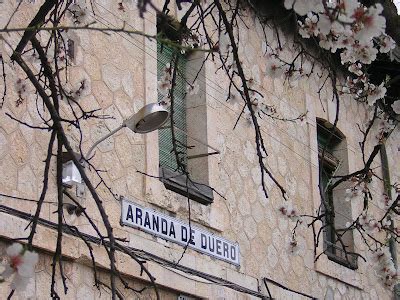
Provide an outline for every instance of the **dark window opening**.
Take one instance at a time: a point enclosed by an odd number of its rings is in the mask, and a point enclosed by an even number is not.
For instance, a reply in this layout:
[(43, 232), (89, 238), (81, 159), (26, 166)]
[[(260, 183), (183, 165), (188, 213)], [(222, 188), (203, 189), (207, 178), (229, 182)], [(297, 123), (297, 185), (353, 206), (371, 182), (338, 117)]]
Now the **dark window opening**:
[(320, 183), (324, 194), (325, 203), (323, 207), (325, 215), (324, 224), (326, 226), (324, 232), (324, 250), (329, 259), (351, 269), (357, 269), (357, 257), (354, 253), (354, 245), (353, 232), (350, 230), (346, 230), (346, 223), (352, 220), (351, 207), (351, 202), (345, 201), (345, 195), (346, 183), (340, 184), (333, 190), (328, 187), (334, 182), (334, 175), (344, 175), (348, 173), (348, 168), (347, 145), (345, 137), (338, 129), (334, 130), (332, 124), (322, 119), (317, 119), (318, 154), (319, 158)]

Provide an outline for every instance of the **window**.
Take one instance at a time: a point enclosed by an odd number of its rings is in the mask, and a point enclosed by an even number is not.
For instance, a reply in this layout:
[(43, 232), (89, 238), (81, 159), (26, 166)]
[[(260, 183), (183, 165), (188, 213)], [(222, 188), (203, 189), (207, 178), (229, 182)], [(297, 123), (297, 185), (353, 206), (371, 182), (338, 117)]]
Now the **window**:
[(325, 228), (324, 233), (324, 249), (329, 259), (352, 269), (357, 269), (357, 256), (350, 253), (354, 252), (354, 245), (353, 232), (346, 229), (346, 223), (352, 219), (351, 208), (351, 202), (345, 201), (345, 197), (346, 183), (342, 183), (337, 186), (333, 190), (329, 188), (330, 184), (334, 182), (333, 176), (338, 175), (346, 175), (348, 171), (347, 145), (345, 137), (339, 130), (333, 130), (333, 125), (322, 119), (317, 119), (317, 127), (318, 149), (319, 160), (320, 182), (323, 192), (323, 200), (325, 201), (323, 208), (326, 215), (324, 221)]
[[(205, 96), (200, 92), (196, 95), (192, 95), (188, 96), (187, 87), (196, 74), (199, 73), (199, 79), (195, 80), (204, 83), (204, 70), (202, 62), (204, 60), (198, 54), (186, 55), (179, 54), (174, 91), (174, 131), (176, 142), (176, 148), (178, 155), (179, 163), (183, 164), (190, 175), (190, 179), (178, 170), (177, 156), (173, 149), (171, 126), (169, 120), (159, 131), (159, 154), (160, 176), (166, 188), (203, 204), (210, 204), (213, 200), (213, 194), (212, 190), (208, 185), (208, 150), (209, 146), (203, 141), (207, 141), (207, 118)], [(171, 62), (174, 54), (172, 49), (166, 46), (158, 43), (157, 48), (157, 72), (158, 80), (163, 75), (167, 64)], [(159, 90), (158, 97), (158, 101), (162, 102), (165, 96)]]

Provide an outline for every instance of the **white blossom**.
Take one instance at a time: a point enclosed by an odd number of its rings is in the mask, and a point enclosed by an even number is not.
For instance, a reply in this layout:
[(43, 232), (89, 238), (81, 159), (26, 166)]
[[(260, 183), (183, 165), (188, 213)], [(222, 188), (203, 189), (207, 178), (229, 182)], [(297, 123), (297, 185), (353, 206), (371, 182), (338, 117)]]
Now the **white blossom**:
[(315, 12), (319, 12), (323, 10), (323, 7), (322, 0), (284, 0), (284, 5), (286, 9), (291, 9), (293, 8), (296, 13), (302, 16), (306, 15), (309, 11)]
[(386, 53), (395, 48), (396, 45), (393, 39), (389, 36), (385, 34), (383, 35), (381, 35), (378, 39), (379, 51), (382, 53)]
[(379, 36), (385, 32), (386, 25), (386, 21), (384, 17), (380, 15), (383, 11), (383, 7), (379, 2), (373, 6), (367, 9), (363, 7), (361, 7), (355, 10), (352, 16), (358, 26), (356, 35), (356, 39), (363, 41)]
[(158, 91), (162, 96), (166, 96), (168, 94), (171, 87), (171, 82), (167, 79), (164, 77), (158, 81)]
[(74, 23), (78, 24), (82, 24), (86, 23), (88, 18), (88, 13), (89, 15), (87, 4), (85, 0), (77, 0), (72, 4), (70, 5), (67, 12), (67, 16), (71, 19), (72, 19)]
[(354, 44), (352, 48), (353, 56), (354, 60), (350, 61), (350, 62), (354, 63), (354, 62), (358, 61), (364, 64), (369, 64), (376, 59), (376, 55), (378, 54), (378, 50), (374, 47), (372, 40), (368, 40), (361, 43), (361, 42)]
[(368, 105), (373, 106), (377, 100), (384, 98), (384, 97), (386, 93), (386, 87), (384, 86), (384, 82), (382, 82), (379, 86), (375, 86), (372, 84), (370, 84), (370, 88), (371, 87), (368, 93), (368, 99), (367, 97)]
[(283, 74), (285, 71), (284, 67), (282, 62), (281, 62), (277, 59), (272, 57), (268, 57), (270, 58), (267, 58), (266, 67), (266, 75), (273, 78), (280, 78)]
[(192, 84), (194, 85), (188, 85), (187, 87), (187, 91), (189, 95), (197, 95), (199, 93), (200, 89), (200, 87), (198, 83), (196, 82), (194, 83)]
[(5, 279), (6, 279), (14, 275), (11, 284), (11, 288), (14, 290), (23, 291), (26, 287), (30, 280), (34, 275), (35, 264), (36, 265), (38, 261), (38, 254), (27, 250), (24, 250), (21, 244), (15, 243), (8, 247), (6, 251), (9, 261), (1, 275)]
[(393, 199), (389, 199), (391, 198), (386, 194), (384, 194), (383, 201), (386, 209), (387, 208), (391, 207), (392, 203), (393, 205), (394, 200)]
[(373, 259), (375, 263), (374, 268), (378, 275), (386, 286), (391, 287), (398, 282), (399, 275), (394, 265), (391, 254), (388, 248), (386, 247), (380, 249), (374, 253)]
[(355, 64), (351, 64), (348, 68), (349, 71), (358, 76), (362, 76), (363, 75), (362, 66), (360, 63), (353, 63)]
[(319, 32), (317, 25), (318, 21), (318, 19), (317, 15), (311, 12), (309, 12), (304, 22), (304, 25), (303, 23), (299, 21), (299, 26), (300, 26), (299, 30), (299, 34), (304, 38), (309, 38), (312, 36), (317, 36)]
[(400, 114), (400, 100), (396, 100), (392, 105), (392, 107), (393, 111), (397, 114)]
[(321, 47), (324, 49), (329, 50), (333, 47), (333, 43), (331, 38), (325, 36), (320, 34), (319, 37), (320, 38), (319, 45)]
[(319, 19), (318, 22), (317, 27), (320, 33), (325, 36), (329, 34), (331, 30), (332, 26), (332, 22), (329, 16), (325, 13), (324, 14), (320, 14), (318, 15)]
[(350, 35), (349, 35), (344, 34), (339, 36), (336, 42), (336, 47), (339, 49), (346, 48), (351, 49), (352, 45), (354, 45), (355, 41), (353, 37)]
[(289, 218), (290, 220), (295, 222), (300, 221), (298, 222), (302, 223), (302, 221), (296, 210), (291, 203), (287, 203), (281, 205), (278, 210), (285, 216)]
[(170, 64), (171, 63), (167, 63), (160, 76), (157, 83), (158, 89), (158, 93), (166, 98), (168, 95), (171, 88), (172, 76), (173, 70)]
[(359, 190), (357, 189), (353, 189), (354, 188), (350, 189), (346, 189), (345, 193), (346, 191), (345, 201), (347, 201), (347, 202), (359, 195)]
[(293, 236), (292, 236), (289, 241), (288, 244), (288, 253), (292, 255), (298, 255), (301, 249), (299, 241)]
[(382, 227), (389, 227), (391, 224), (392, 223), (390, 219), (386, 218), (382, 220)]
[(19, 78), (20, 79), (17, 79), (14, 85), (14, 87), (17, 93), (19, 98), (22, 99), (26, 99), (28, 95), (28, 87), (25, 81), (24, 80)]
[(358, 1), (354, 0), (341, 0), (340, 3), (340, 8), (344, 14), (349, 15), (349, 16), (353, 15), (355, 10), (360, 6), (360, 3)]

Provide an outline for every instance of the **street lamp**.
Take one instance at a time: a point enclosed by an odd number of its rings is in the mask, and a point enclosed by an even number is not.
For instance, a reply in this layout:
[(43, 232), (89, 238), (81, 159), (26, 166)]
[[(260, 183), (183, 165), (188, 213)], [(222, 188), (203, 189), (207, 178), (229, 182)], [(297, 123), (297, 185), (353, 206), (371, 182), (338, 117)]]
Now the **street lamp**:
[(126, 127), (136, 133), (144, 134), (159, 129), (166, 121), (169, 115), (168, 110), (156, 103), (152, 103), (144, 106), (136, 113), (127, 119), (123, 121), (122, 125), (112, 131), (95, 142), (89, 150), (85, 157), (90, 159), (90, 155), (97, 146), (99, 144), (123, 128)]
[[(142, 134), (150, 132), (159, 129), (166, 121), (168, 119), (169, 113), (167, 109), (157, 103), (150, 103), (141, 108), (139, 111), (127, 119), (123, 121), (122, 125), (112, 131), (104, 136), (94, 143), (87, 153), (86, 158), (90, 158), (90, 156), (94, 149), (102, 142), (123, 128), (126, 127), (133, 131), (133, 132)], [(81, 177), (78, 170), (75, 165), (72, 161), (67, 161), (63, 166), (63, 183), (70, 186), (74, 184), (81, 184)]]

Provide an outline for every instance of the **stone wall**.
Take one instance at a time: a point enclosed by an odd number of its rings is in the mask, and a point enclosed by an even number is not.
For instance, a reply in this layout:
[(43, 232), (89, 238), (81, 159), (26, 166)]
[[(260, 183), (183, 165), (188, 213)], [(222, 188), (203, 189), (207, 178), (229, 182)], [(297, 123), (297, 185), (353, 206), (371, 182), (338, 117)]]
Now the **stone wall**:
[[(268, 277), (292, 289), (323, 299), (391, 299), (391, 294), (370, 270), (370, 264), (359, 260), (359, 267), (355, 272), (329, 260), (323, 255), (315, 264), (311, 229), (301, 228), (298, 233), (300, 252), (291, 256), (288, 248), (290, 235), (294, 223), (282, 217), (278, 210), (283, 200), (278, 189), (271, 180), (267, 179), (269, 198), (265, 198), (260, 185), (260, 171), (255, 150), (254, 129), (244, 117), (232, 130), (241, 111), (241, 104), (225, 100), (228, 81), (213, 61), (207, 61), (205, 69), (205, 81), (200, 92), (204, 93), (207, 128), (206, 143), (220, 150), (220, 154), (208, 157), (208, 181), (224, 198), (214, 193), (214, 203), (207, 206), (191, 201), (191, 218), (195, 225), (239, 244), (241, 266), (237, 267), (188, 249), (181, 263), (193, 269), (226, 279), (255, 291), (259, 288), (266, 294), (261, 278)], [(243, 19), (247, 26), (240, 24), (241, 39), (240, 48), (246, 70), (269, 103), (273, 104), (284, 117), (293, 117), (308, 111), (305, 124), (282, 122), (264, 118), (261, 123), (268, 154), (267, 163), (279, 182), (285, 187), (291, 200), (301, 214), (311, 214), (318, 208), (320, 200), (318, 189), (318, 154), (316, 134), (316, 117), (333, 122), (336, 103), (331, 101), (331, 89), (327, 86), (321, 90), (321, 100), (316, 94), (323, 80), (316, 77), (299, 81), (290, 87), (280, 79), (271, 79), (264, 76), (265, 65), (261, 41), (264, 36), (261, 26), (255, 16), (249, 15)], [(67, 74), (71, 87), (78, 85), (83, 78), (89, 87), (79, 103), (85, 109), (99, 109), (114, 119), (84, 121), (82, 125), (84, 153), (100, 137), (119, 126), (123, 120), (148, 103), (155, 102), (157, 98), (156, 43), (140, 36), (129, 36), (117, 33), (106, 34), (83, 30), (68, 33), (68, 37), (75, 41), (76, 57)], [(106, 172), (101, 174), (114, 193), (131, 199), (143, 206), (152, 208), (187, 222), (189, 209), (186, 198), (166, 189), (158, 179), (142, 175), (136, 171), (158, 176), (158, 137), (156, 132), (144, 135), (135, 134), (124, 129), (97, 147), (92, 163)], [(16, 94), (12, 87), (17, 78), (16, 67), (6, 63), (7, 81), (9, 88), (6, 102), (0, 112), (0, 169), (2, 173), (0, 193), (37, 200), (42, 187), (43, 165), (49, 138), (48, 132), (29, 129), (7, 117), (6, 113), (34, 125), (42, 124), (38, 114), (44, 107), (37, 106), (34, 93), (19, 106), (15, 105)], [(228, 288), (206, 283), (202, 279), (171, 271), (150, 261), (147, 266), (161, 285), (178, 292), (163, 291), (163, 299), (174, 299), (181, 293), (212, 299), (245, 299), (252, 298)], [(176, 262), (182, 254), (183, 247), (134, 229), (120, 226), (120, 202), (111, 196), (105, 185), (100, 184), (98, 189), (117, 237), (126, 239), (131, 247), (142, 249)], [(95, 291), (87, 262), (88, 254), (83, 244), (71, 237), (65, 240), (66, 270), (70, 273), (68, 299), (109, 299), (109, 294)], [(130, 29), (143, 30), (149, 34), (156, 34), (156, 17), (152, 11), (140, 18), (133, 2), (125, 4), (125, 12), (120, 11), (112, 1), (95, 1), (96, 22), (100, 26), (121, 26), (122, 19)], [(354, 122), (365, 122), (367, 113), (362, 105), (344, 96), (338, 126), (346, 137), (350, 172), (361, 167), (358, 143), (362, 137)], [(40, 260), (35, 278), (26, 293), (18, 296), (22, 299), (29, 297), (45, 300), (49, 294), (51, 253), (54, 249), (55, 233), (48, 229), (40, 229), (34, 245), (40, 250)], [(26, 222), (2, 213), (0, 230), (2, 254), (10, 238), (27, 234), (24, 230)], [(55, 165), (52, 166), (49, 190), (41, 217), (57, 222), (56, 210)], [(400, 179), (397, 143), (398, 130), (387, 142), (393, 183)], [(23, 3), (10, 26), (26, 25), (39, 5)], [(1, 196), (0, 204), (31, 213), (36, 209), (34, 203)], [(85, 218), (65, 213), (66, 222), (89, 234), (96, 235)], [(94, 202), (87, 194), (82, 203), (101, 229), (101, 219)], [(125, 274), (139, 287), (144, 284), (131, 278), (141, 278), (133, 262), (120, 265)], [(278, 299), (301, 298), (270, 284), (272, 295)], [(14, 1), (6, 0), (0, 22), (1, 28), (16, 5)], [(155, 295), (146, 291), (144, 295), (124, 294), (129, 299), (149, 299)], [(359, 236), (355, 234), (355, 248), (365, 255), (366, 249)], [(66, 126), (74, 146), (78, 147), (78, 132)], [(107, 268), (105, 253), (98, 250), (97, 256), (103, 268)], [(351, 212), (355, 217), (362, 207), (354, 203)], [(70, 114), (68, 103), (63, 103), (61, 109), (66, 115)], [(9, 54), (9, 47), (2, 41), (0, 51)], [(96, 184), (100, 180), (94, 172), (88, 173)], [(273, 31), (266, 30), (267, 38), (274, 41)], [(7, 40), (18, 41), (19, 34), (12, 34)], [(376, 195), (384, 188), (377, 182)], [(7, 290), (3, 284), (0, 295), (7, 295)]]

